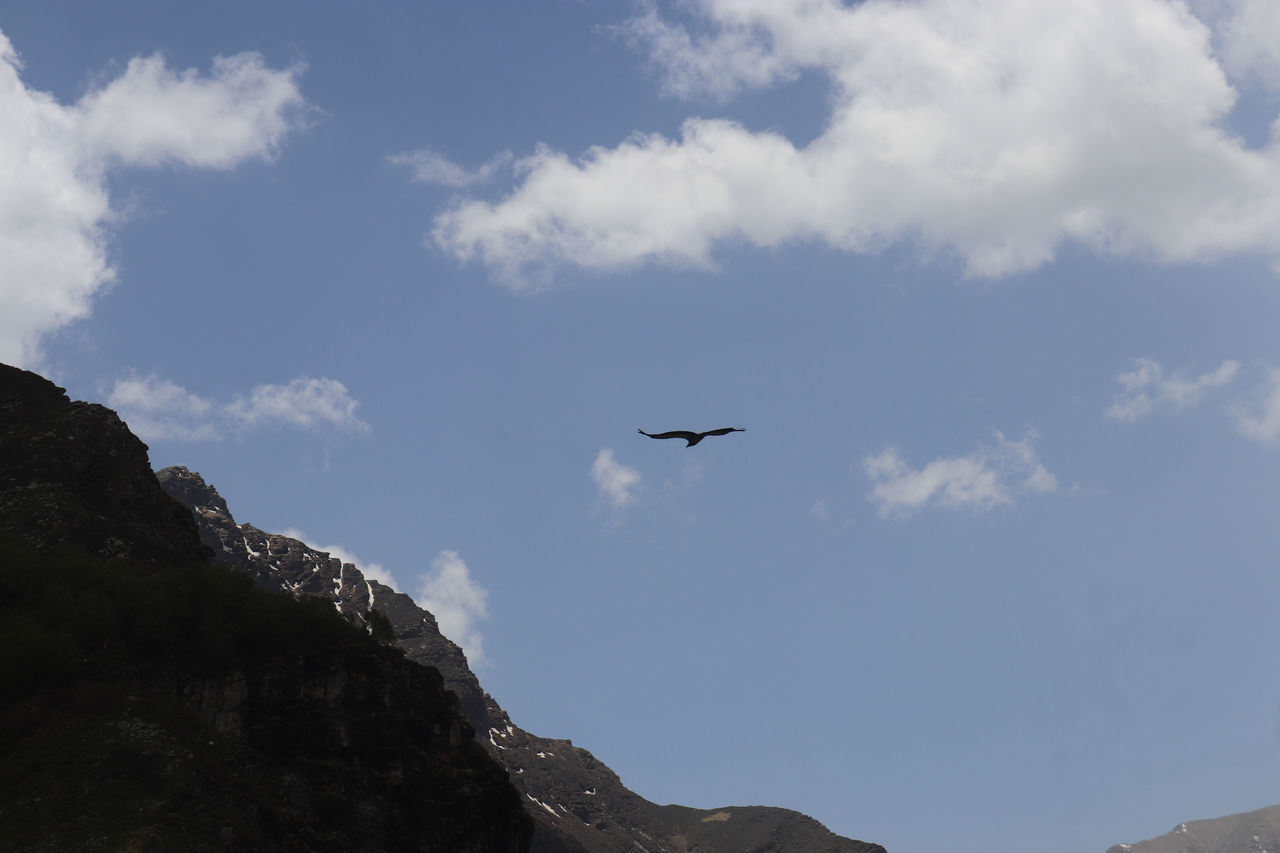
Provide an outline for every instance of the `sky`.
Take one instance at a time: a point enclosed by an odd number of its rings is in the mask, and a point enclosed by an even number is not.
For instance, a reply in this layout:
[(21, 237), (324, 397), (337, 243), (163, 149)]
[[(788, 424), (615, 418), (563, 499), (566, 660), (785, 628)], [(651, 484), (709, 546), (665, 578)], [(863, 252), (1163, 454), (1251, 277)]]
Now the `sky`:
[[(78, 398), (111, 405), (148, 444), (153, 466), (186, 465), (219, 489), (238, 521), (296, 536), (352, 561), (429, 608), (518, 726), (589, 749), (644, 798), (702, 808), (761, 803), (801, 810), (840, 834), (912, 851), (1086, 853), (1164, 833), (1180, 822), (1274, 805), (1279, 744), (1280, 336), (1280, 6), (1265, 0), (917, 0), (725, 0), (430, 4), (11, 1), (0, 18), (0, 360), (42, 372)], [(636, 430), (746, 428), (687, 448)]]

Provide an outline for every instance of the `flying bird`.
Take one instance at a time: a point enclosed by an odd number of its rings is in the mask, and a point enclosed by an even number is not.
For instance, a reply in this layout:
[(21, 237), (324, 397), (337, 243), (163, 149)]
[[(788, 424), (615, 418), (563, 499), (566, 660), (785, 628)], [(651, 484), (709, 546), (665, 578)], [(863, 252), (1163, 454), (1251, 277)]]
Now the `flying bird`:
[(692, 447), (708, 436), (720, 436), (737, 431), (745, 431), (745, 428), (721, 428), (700, 433), (684, 430), (677, 430), (651, 434), (638, 429), (639, 433), (654, 439), (684, 438), (687, 442), (686, 447)]

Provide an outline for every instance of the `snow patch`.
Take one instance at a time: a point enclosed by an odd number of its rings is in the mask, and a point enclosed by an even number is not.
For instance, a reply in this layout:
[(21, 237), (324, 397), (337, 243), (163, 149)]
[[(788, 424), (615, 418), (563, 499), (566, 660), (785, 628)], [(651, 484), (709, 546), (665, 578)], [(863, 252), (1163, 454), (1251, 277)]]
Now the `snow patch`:
[(560, 816), (552, 807), (534, 797), (532, 794), (525, 794), (529, 799), (544, 809), (553, 816), (559, 818)]

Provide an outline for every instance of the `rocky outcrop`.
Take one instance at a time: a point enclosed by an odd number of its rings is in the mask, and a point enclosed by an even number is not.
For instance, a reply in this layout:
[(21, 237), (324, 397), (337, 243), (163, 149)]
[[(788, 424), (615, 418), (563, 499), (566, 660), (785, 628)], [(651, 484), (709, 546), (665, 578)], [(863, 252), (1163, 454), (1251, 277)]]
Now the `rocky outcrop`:
[(169, 565), (208, 560), (211, 553), (200, 545), (192, 516), (160, 488), (149, 465), (146, 445), (134, 436), (114, 412), (100, 405), (70, 401), (63, 390), (39, 375), (0, 364), (0, 534), (9, 534), (44, 549), (68, 542), (97, 555), (129, 557), (151, 563)]
[(1219, 818), (1192, 821), (1180, 824), (1165, 835), (1132, 844), (1113, 845), (1106, 853), (1280, 853), (1280, 804), (1255, 811), (1242, 813)]
[(363, 576), (359, 569), (294, 539), (263, 532), (249, 524), (237, 524), (222, 497), (195, 472), (173, 466), (156, 474), (165, 489), (193, 512), (204, 542), (225, 562), (253, 576), (258, 583), (272, 590), (325, 597), (351, 618), (361, 618), (372, 606), (390, 619), (398, 645), (410, 659), (437, 668), (443, 675), (446, 687), (457, 694), (462, 711), (478, 732), (479, 740), (510, 775), (536, 825), (532, 850), (538, 853), (612, 853), (618, 851), (737, 853), (743, 850), (814, 853), (884, 853), (881, 846), (839, 837), (811, 818), (790, 810), (754, 806), (705, 810), (653, 804), (625, 787), (616, 774), (588, 751), (564, 739), (543, 738), (522, 730), (480, 685), (460, 648), (441, 635), (435, 618), (407, 596)]

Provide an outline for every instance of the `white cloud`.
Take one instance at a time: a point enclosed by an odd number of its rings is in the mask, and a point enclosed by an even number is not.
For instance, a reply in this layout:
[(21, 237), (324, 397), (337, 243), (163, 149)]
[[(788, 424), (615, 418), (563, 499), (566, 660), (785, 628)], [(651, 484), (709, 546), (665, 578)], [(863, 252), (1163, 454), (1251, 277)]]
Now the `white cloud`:
[(145, 441), (160, 439), (171, 439), (185, 441), (214, 441), (222, 437), (211, 417), (215, 408), (211, 403), (171, 381), (157, 378), (153, 375), (145, 376), (134, 375), (116, 382), (107, 399), (107, 405), (116, 410), (137, 436)]
[(1280, 5), (1272, 0), (1236, 0), (1220, 28), (1225, 64), (1237, 76), (1253, 76), (1272, 89), (1280, 89)]
[(268, 69), (259, 55), (248, 53), (214, 59), (211, 75), (169, 70), (160, 56), (132, 59), (122, 74), (87, 93), (75, 105), (61, 105), (49, 94), (28, 89), (21, 79), (21, 63), (10, 41), (0, 32), (0, 168), (0, 362), (36, 367), (42, 358), (41, 343), (51, 333), (91, 313), (93, 296), (118, 276), (107, 251), (114, 213), (106, 188), (106, 172), (121, 164), (149, 166), (165, 163), (208, 168), (228, 168), (246, 159), (270, 157), (290, 129), (297, 126), (304, 103), (296, 84), (300, 69)]
[(772, 47), (770, 35), (766, 28), (747, 25), (727, 28), (712, 35), (692, 35), (685, 29), (663, 20), (653, 5), (645, 13), (610, 29), (633, 45), (649, 51), (653, 65), (662, 79), (663, 90), (668, 95), (685, 98), (705, 93), (722, 99), (743, 88), (769, 86), (781, 79), (793, 79), (796, 75), (796, 66)]
[(634, 490), (641, 482), (641, 475), (636, 469), (628, 467), (617, 462), (611, 449), (601, 449), (592, 465), (591, 476), (597, 486), (601, 499), (608, 502), (615, 509), (622, 509), (630, 505), (634, 499)]
[(1225, 386), (1233, 382), (1240, 369), (1240, 362), (1226, 359), (1217, 369), (1194, 377), (1181, 370), (1171, 376), (1166, 376), (1164, 368), (1159, 362), (1144, 357), (1135, 359), (1133, 370), (1119, 374), (1116, 379), (1123, 389), (1106, 413), (1107, 418), (1132, 422), (1145, 416), (1158, 406), (1167, 405), (1181, 409), (1196, 405), (1212, 389)]
[(313, 430), (327, 427), (350, 433), (368, 432), (371, 427), (354, 414), (359, 404), (338, 380), (300, 377), (283, 386), (261, 385), (227, 403), (211, 402), (166, 379), (135, 375), (116, 381), (106, 398), (107, 405), (114, 409), (137, 436), (145, 441), (165, 439), (188, 441), (220, 440), (226, 430), (239, 431), (250, 428), (281, 425)]
[(469, 170), (448, 159), (442, 154), (430, 148), (425, 148), (414, 151), (388, 157), (390, 163), (410, 168), (413, 180), (418, 182), (442, 184), (446, 186), (458, 188), (487, 180), (495, 174), (498, 170), (512, 162), (513, 156), (508, 152), (501, 153), (475, 169)]
[(160, 55), (131, 58), (123, 75), (101, 88), (86, 94), (76, 106), (81, 135), (93, 153), (129, 164), (154, 166), (166, 163), (225, 169), (251, 157), (265, 158), (274, 154), (287, 132), (297, 124), (301, 102), (295, 79), (301, 67), (275, 71), (266, 67), (260, 54), (243, 53), (228, 57), (214, 57), (211, 76), (203, 77), (194, 69), (173, 73)]
[(1037, 459), (1033, 446), (1036, 435), (1032, 430), (1020, 441), (1009, 441), (997, 430), (995, 445), (981, 447), (966, 456), (936, 459), (919, 469), (911, 469), (896, 447), (890, 446), (877, 455), (868, 455), (863, 462), (863, 470), (874, 485), (867, 498), (877, 506), (880, 516), (907, 515), (931, 503), (948, 508), (965, 508), (981, 511), (1012, 502), (1013, 488), (1019, 488), (1038, 493), (1049, 493), (1057, 490), (1057, 480)]
[(1235, 407), (1232, 411), (1241, 434), (1267, 445), (1280, 444), (1280, 368), (1269, 368), (1263, 388), (1258, 392), (1252, 405)]
[(284, 386), (264, 385), (255, 387), (247, 398), (239, 397), (224, 409), (230, 417), (250, 425), (279, 423), (311, 429), (324, 424), (348, 432), (366, 432), (370, 427), (356, 416), (355, 411), (360, 404), (352, 398), (344, 385), (337, 380), (326, 378), (318, 379), (299, 377)]
[(442, 550), (432, 563), (432, 571), (423, 577), (419, 594), (415, 597), (418, 604), (434, 615), (443, 634), (462, 648), (472, 668), (476, 669), (489, 664), (483, 650), (483, 637), (477, 629), (476, 622), (487, 618), (487, 591), (473, 581), (466, 564), (456, 551)]
[(346, 564), (354, 565), (367, 580), (374, 580), (393, 589), (399, 590), (398, 584), (393, 575), (380, 564), (362, 560), (353, 553), (339, 544), (319, 545), (312, 545), (310, 537), (301, 530), (292, 528), (280, 531), (279, 535), (306, 543), (310, 547), (317, 551), (324, 552)]
[(972, 276), (1002, 276), (1048, 264), (1064, 243), (1079, 243), (1099, 252), (1177, 262), (1246, 251), (1280, 254), (1280, 142), (1252, 150), (1222, 124), (1237, 99), (1208, 28), (1182, 4), (1163, 0), (1080, 0), (1068, 4), (1001, 0), (842, 3), (837, 0), (704, 0), (694, 5), (698, 35), (647, 13), (618, 29), (633, 41), (647, 45), (668, 93), (726, 95), (740, 88), (774, 84), (810, 70), (826, 77), (831, 87), (826, 127), (803, 148), (777, 132), (752, 130), (727, 119), (689, 118), (677, 138), (640, 133), (613, 147), (593, 147), (578, 157), (543, 147), (517, 163), (518, 185), (500, 201), (461, 199), (435, 219), (432, 239), (461, 260), (479, 259), (518, 285), (539, 270), (563, 263), (602, 271), (650, 262), (703, 266), (712, 264), (717, 243), (740, 240), (762, 248), (795, 241), (819, 242), (846, 252), (874, 252), (893, 242), (911, 240), (926, 252), (956, 253)]

